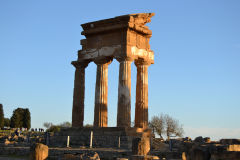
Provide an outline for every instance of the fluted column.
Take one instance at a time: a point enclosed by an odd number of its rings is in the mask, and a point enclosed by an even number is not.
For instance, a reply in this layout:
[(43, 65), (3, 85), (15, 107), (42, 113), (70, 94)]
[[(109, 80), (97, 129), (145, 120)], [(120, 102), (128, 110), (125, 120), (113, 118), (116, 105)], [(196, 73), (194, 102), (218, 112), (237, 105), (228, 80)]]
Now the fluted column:
[(108, 87), (108, 65), (110, 64), (109, 60), (108, 62), (104, 61), (106, 62), (95, 62), (97, 65), (96, 85), (95, 92), (95, 100), (94, 119), (94, 126), (97, 127), (107, 127), (108, 123), (108, 118), (107, 105)]
[(119, 75), (118, 94), (118, 103), (117, 120), (117, 127), (130, 127), (131, 125), (131, 66), (132, 60), (128, 59), (123, 59), (125, 60), (119, 60), (120, 65), (119, 70)]
[(79, 62), (75, 61), (71, 63), (76, 67), (75, 74), (74, 87), (73, 100), (72, 117), (72, 127), (83, 127), (84, 115), (84, 106), (85, 88), (85, 68), (87, 67), (88, 63), (89, 62)]
[(142, 60), (138, 60), (134, 62), (137, 67), (137, 79), (136, 92), (136, 96), (135, 113), (135, 127), (144, 128), (148, 127), (148, 68), (149, 64), (146, 62)]

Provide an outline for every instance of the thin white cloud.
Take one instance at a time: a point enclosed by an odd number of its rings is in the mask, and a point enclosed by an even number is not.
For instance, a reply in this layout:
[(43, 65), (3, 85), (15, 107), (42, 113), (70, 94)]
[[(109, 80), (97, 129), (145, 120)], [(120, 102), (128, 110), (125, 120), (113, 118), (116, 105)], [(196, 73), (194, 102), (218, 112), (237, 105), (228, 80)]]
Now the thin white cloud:
[(200, 136), (205, 137), (209, 137), (213, 140), (219, 140), (225, 138), (233, 138), (240, 139), (240, 128), (212, 128), (204, 127), (198, 128), (188, 127), (184, 127), (185, 133), (184, 135), (192, 138), (193, 140), (196, 137)]

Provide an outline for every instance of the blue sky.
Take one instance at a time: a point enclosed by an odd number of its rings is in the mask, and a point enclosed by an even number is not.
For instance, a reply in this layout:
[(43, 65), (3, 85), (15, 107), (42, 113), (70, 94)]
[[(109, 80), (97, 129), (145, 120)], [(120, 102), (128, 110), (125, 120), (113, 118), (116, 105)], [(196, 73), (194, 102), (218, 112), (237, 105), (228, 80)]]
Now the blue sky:
[[(240, 138), (240, 126), (239, 122), (240, 102), (240, 0), (203, 0), (199, 1), (185, 0), (152, 0), (146, 1), (140, 0), (122, 1), (79, 1), (75, 0), (69, 1), (57, 0), (27, 1), (1, 0), (0, 5), (0, 101), (4, 107), (5, 116), (10, 117), (14, 109), (18, 107), (29, 108), (32, 116), (32, 127), (42, 127), (43, 122), (52, 122), (56, 124), (65, 121), (71, 121), (72, 100), (74, 76), (74, 68), (70, 63), (77, 58), (77, 50), (81, 49), (80, 42), (84, 37), (80, 34), (82, 30), (80, 24), (132, 13), (152, 12), (156, 14), (148, 25), (154, 34), (150, 41), (151, 48), (155, 53), (155, 63), (149, 67), (149, 117), (162, 113), (166, 113), (180, 121), (184, 126), (186, 136), (194, 137), (199, 135), (210, 136), (214, 139), (225, 137), (231, 137)], [(109, 126), (115, 126), (116, 122), (118, 75), (119, 65), (115, 59), (109, 67), (109, 93), (108, 100)], [(94, 99), (96, 72), (96, 65), (91, 63), (86, 70), (85, 123), (93, 123)], [(132, 120), (134, 120), (136, 69), (132, 63)]]

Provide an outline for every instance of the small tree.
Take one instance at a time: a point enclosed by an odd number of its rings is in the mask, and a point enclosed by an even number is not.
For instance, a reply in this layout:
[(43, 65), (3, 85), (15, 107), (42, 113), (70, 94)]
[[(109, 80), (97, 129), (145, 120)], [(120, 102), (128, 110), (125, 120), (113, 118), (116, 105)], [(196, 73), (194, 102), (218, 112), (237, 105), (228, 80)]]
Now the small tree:
[(184, 132), (182, 125), (180, 125), (178, 120), (176, 120), (168, 115), (166, 113), (165, 115), (161, 114), (160, 116), (153, 116), (149, 124), (149, 127), (152, 128), (153, 132), (155, 132), (162, 138), (163, 138), (162, 134), (166, 134), (168, 141), (170, 138), (171, 137), (182, 137)]
[(91, 124), (88, 124), (84, 125), (84, 127), (93, 127), (93, 125)]
[(68, 128), (72, 126), (73, 125), (69, 122), (64, 122), (59, 125), (61, 127)]
[(161, 138), (163, 138), (162, 135), (164, 134), (165, 130), (165, 123), (163, 114), (159, 115), (161, 116), (153, 116), (149, 124), (149, 127), (152, 128), (154, 133), (156, 132)]
[(179, 121), (174, 119), (168, 115), (165, 115), (165, 116), (164, 120), (165, 118), (166, 128), (166, 134), (169, 141), (170, 137), (179, 137), (183, 136), (184, 131), (183, 130), (182, 125), (179, 124)]
[(52, 126), (54, 125), (50, 122), (44, 122), (43, 126), (48, 129)]
[(4, 126), (4, 117), (3, 106), (4, 105), (0, 104), (0, 128), (3, 128)]

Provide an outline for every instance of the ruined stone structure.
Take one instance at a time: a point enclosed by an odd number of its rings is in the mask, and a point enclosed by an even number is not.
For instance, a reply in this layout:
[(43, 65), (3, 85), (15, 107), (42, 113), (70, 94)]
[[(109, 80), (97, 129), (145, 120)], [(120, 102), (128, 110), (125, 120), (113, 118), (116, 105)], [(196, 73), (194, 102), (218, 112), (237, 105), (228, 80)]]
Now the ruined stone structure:
[(96, 84), (95, 91), (94, 125), (94, 127), (107, 127), (108, 125), (107, 105), (108, 87), (108, 67), (114, 58), (119, 62), (119, 74), (118, 97), (117, 127), (130, 127), (131, 121), (131, 64), (133, 60), (137, 68), (136, 100), (135, 109), (135, 127), (140, 128), (148, 128), (148, 66), (154, 63), (154, 53), (150, 49), (149, 41), (152, 33), (145, 24), (151, 21), (151, 17), (155, 14), (151, 13), (141, 13), (139, 14), (133, 14), (125, 15), (109, 19), (92, 22), (81, 25), (83, 29), (82, 35), (86, 36), (86, 39), (81, 40), (82, 50), (78, 50), (78, 60), (72, 62), (76, 69), (75, 74), (72, 119), (72, 127), (83, 127), (84, 115), (84, 103), (85, 81), (85, 69), (90, 62), (94, 62), (97, 66)]
[[(85, 146), (90, 146), (90, 139), (93, 147), (102, 148), (119, 148), (133, 150), (134, 154), (145, 155), (150, 151), (150, 141), (151, 131), (148, 127), (148, 66), (154, 63), (154, 54), (150, 48), (149, 41), (152, 33), (145, 24), (151, 21), (152, 13), (142, 13), (138, 14), (132, 14), (120, 16), (114, 18), (87, 23), (81, 25), (83, 29), (82, 33), (86, 38), (81, 41), (82, 49), (78, 51), (78, 59), (71, 64), (76, 68), (75, 73), (72, 118), (72, 128), (64, 128), (59, 132), (54, 133), (54, 136), (49, 137), (49, 146), (66, 146), (66, 142), (68, 135), (70, 138), (70, 146), (78, 147)], [(93, 127), (84, 127), (84, 111), (85, 77), (85, 70), (90, 62), (94, 62), (97, 66), (95, 93), (94, 120)], [(108, 68), (114, 58), (119, 62), (118, 104), (117, 117), (117, 127), (108, 127), (108, 106), (107, 102), (108, 96)], [(134, 63), (137, 68), (136, 100), (135, 109), (135, 127), (131, 127), (131, 63)], [(92, 140), (90, 135), (92, 135)]]

